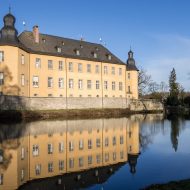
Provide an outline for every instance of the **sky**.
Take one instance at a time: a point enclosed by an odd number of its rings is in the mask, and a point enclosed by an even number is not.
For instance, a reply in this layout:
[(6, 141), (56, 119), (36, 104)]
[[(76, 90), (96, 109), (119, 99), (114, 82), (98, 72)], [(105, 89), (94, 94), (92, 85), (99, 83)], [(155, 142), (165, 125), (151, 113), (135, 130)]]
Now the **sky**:
[[(87, 41), (96, 43), (100, 43), (99, 39), (101, 38), (104, 45), (113, 53), (123, 61), (126, 62), (130, 45), (134, 53), (134, 55), (138, 68), (143, 68), (147, 73), (151, 75), (153, 80), (158, 83), (162, 81), (168, 83), (169, 74), (174, 67), (177, 75), (177, 80), (186, 90), (190, 91), (190, 66), (190, 0), (92, 0), (34, 0), (30, 1), (22, 0), (0, 0), (0, 27), (3, 27), (3, 16), (8, 12), (10, 4), (12, 14), (17, 18), (16, 27), (20, 33), (24, 30), (32, 30), (33, 25), (38, 25), (41, 33), (49, 34), (76, 39), (80, 39), (82, 37)], [(23, 21), (26, 21), (26, 26), (23, 26)]]

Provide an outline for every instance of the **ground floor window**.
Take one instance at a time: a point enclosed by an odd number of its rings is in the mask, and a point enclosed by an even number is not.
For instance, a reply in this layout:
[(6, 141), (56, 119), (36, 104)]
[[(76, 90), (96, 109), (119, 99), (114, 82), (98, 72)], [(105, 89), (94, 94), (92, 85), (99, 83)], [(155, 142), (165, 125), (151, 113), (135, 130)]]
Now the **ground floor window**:
[(4, 83), (4, 73), (2, 72), (0, 72), (0, 85), (3, 85)]

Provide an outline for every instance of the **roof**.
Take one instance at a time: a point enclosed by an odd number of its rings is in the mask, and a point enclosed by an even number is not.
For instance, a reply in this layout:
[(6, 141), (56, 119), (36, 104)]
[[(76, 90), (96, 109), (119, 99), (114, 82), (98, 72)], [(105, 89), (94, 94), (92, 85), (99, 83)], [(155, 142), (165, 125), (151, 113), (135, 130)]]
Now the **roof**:
[[(33, 36), (33, 32), (28, 31), (24, 31), (18, 36), (19, 40), (24, 46), (27, 51), (31, 53), (42, 54), (54, 56), (64, 57), (71, 58), (89, 60), (94, 61), (105, 62), (109, 63), (127, 65), (124, 63), (101, 44), (92, 43), (84, 41), (60, 37), (51, 35), (43, 34), (40, 33), (40, 36), (39, 43), (35, 43), (34, 37)], [(57, 48), (61, 48), (61, 52), (57, 52)], [(80, 55), (77, 55), (76, 53), (77, 49), (80, 53)], [(95, 52), (97, 54), (97, 58), (93, 57)], [(108, 59), (108, 55), (111, 55), (111, 60)]]

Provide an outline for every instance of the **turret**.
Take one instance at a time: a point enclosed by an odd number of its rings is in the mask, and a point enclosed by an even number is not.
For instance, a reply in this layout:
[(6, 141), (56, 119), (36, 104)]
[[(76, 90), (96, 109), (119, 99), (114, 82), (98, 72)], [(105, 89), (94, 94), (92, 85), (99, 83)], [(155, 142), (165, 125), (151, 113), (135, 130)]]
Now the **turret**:
[(138, 68), (136, 66), (135, 61), (133, 57), (134, 52), (133, 54), (132, 50), (131, 49), (128, 53), (128, 58), (126, 63), (127, 65), (127, 70), (130, 71), (131, 70), (138, 71)]

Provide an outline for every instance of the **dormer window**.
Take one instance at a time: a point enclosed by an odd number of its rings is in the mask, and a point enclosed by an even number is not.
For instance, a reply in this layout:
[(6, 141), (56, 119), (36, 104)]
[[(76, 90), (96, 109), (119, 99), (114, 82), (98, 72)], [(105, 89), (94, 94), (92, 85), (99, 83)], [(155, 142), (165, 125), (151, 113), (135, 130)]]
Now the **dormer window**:
[(61, 53), (61, 49), (62, 48), (58, 47), (56, 48), (58, 53)]
[(107, 56), (108, 60), (111, 60), (112, 58), (112, 57), (109, 53)]
[(97, 58), (97, 53), (96, 52), (92, 52), (93, 57), (96, 58)]
[(47, 41), (44, 39), (42, 39), (42, 42), (45, 43)]
[(83, 48), (83, 45), (80, 45), (80, 48)]
[(75, 51), (76, 55), (78, 55), (79, 57), (80, 53), (80, 52), (77, 48)]
[(63, 41), (62, 43), (63, 47), (65, 44)]
[(99, 50), (98, 47), (95, 47), (95, 50), (98, 51)]

